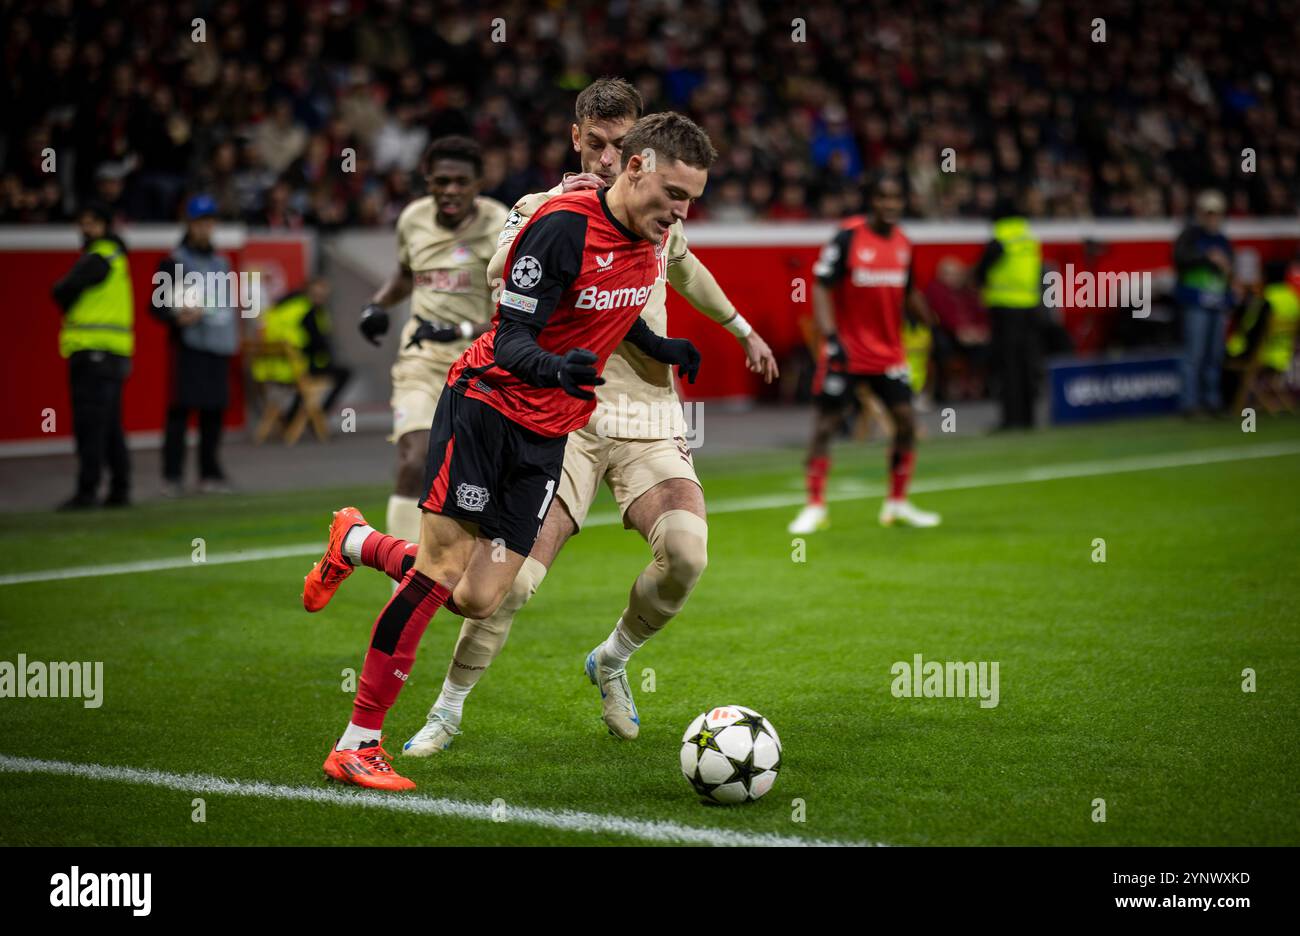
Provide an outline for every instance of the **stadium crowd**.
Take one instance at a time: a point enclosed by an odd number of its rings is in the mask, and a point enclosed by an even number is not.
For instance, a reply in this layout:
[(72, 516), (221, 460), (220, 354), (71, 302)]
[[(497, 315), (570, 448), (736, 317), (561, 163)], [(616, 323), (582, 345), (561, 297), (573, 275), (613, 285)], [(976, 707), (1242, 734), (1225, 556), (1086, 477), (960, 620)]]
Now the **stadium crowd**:
[[(578, 5), (579, 17), (523, 0), (395, 3), (112, 0), (21, 0), (0, 4), (5, 39), (0, 63), (11, 100), (0, 146), (0, 222), (66, 222), (90, 196), (111, 205), (117, 220), (174, 221), (192, 193), (211, 193), (221, 218), (274, 228), (388, 225), (421, 187), (413, 172), (427, 140), (446, 133), (470, 133), (486, 147), (486, 191), (508, 204), (523, 193), (545, 189), (573, 162), (566, 140), (573, 94), (597, 75), (622, 74), (635, 82), (651, 109), (682, 109), (705, 126), (722, 155), (697, 215), (720, 220), (834, 218), (859, 210), (861, 180), (871, 169), (900, 172), (908, 183), (906, 216), (988, 218), (998, 200), (1023, 191), (1030, 217), (1184, 217), (1199, 188), (1226, 192), (1229, 214), (1294, 214), (1300, 199), (1300, 21), (1275, 0), (1102, 0), (1083, 9), (1059, 0), (1011, 4), (942, 0), (778, 3), (725, 0), (673, 0)], [(948, 147), (958, 172), (943, 171)]]

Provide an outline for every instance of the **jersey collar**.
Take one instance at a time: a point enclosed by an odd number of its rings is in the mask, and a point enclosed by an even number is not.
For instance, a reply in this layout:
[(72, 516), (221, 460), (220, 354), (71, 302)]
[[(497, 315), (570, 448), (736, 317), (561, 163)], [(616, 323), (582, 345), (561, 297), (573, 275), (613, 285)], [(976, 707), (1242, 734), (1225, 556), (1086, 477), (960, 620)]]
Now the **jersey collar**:
[(597, 191), (599, 203), (605, 215), (618, 231), (624, 235), (628, 240), (632, 241), (643, 240), (623, 224), (613, 215), (606, 202), (606, 190), (602, 188)]

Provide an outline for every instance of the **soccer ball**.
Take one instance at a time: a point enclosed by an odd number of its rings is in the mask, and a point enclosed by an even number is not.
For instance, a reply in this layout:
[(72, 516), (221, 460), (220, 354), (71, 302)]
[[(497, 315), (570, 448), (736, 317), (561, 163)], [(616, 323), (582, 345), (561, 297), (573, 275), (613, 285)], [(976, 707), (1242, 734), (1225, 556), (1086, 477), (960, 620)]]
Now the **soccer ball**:
[(731, 705), (710, 709), (693, 720), (683, 736), (679, 762), (684, 775), (700, 796), (718, 803), (737, 803), (758, 799), (771, 789), (781, 764), (781, 744), (776, 731), (769, 721), (753, 710), (740, 706)]

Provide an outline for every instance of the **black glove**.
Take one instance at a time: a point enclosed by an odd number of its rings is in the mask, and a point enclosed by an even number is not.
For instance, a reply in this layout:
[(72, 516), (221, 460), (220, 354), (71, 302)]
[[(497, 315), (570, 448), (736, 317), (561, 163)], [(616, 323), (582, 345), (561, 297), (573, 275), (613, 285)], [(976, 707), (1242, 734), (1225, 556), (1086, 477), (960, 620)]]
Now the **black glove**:
[(848, 359), (847, 354), (840, 342), (837, 334), (831, 333), (825, 339), (828, 361), (832, 368), (842, 369), (848, 366)]
[(661, 362), (679, 367), (678, 374), (679, 378), (686, 378), (690, 384), (694, 384), (701, 364), (701, 354), (690, 340), (677, 338), (663, 338), (655, 352), (654, 357)]
[(358, 325), (360, 332), (370, 343), (376, 346), (380, 346), (380, 340), (387, 332), (389, 328), (389, 317), (385, 308), (372, 302), (363, 309)]
[(445, 343), (454, 341), (461, 337), (461, 330), (455, 326), (439, 322), (433, 322), (420, 318), (420, 323), (405, 347), (408, 349), (413, 347), (420, 348), (423, 341), (428, 340), (439, 343)]
[(583, 389), (584, 385), (597, 386), (605, 383), (604, 378), (599, 376), (594, 365), (598, 359), (593, 352), (580, 348), (574, 348), (565, 353), (560, 360), (557, 375), (560, 387), (569, 395), (584, 400), (593, 400), (595, 396), (594, 392)]

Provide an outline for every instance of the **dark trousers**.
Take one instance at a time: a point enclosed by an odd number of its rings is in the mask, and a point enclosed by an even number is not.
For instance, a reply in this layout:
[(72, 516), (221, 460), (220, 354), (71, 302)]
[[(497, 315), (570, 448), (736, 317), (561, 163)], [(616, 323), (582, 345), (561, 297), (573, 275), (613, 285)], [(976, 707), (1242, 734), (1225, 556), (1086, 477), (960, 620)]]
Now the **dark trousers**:
[(990, 315), (994, 358), (1001, 406), (1001, 426), (1007, 427), (1031, 428), (1034, 424), (1036, 390), (1039, 365), (1039, 317), (1037, 309), (990, 308)]
[(1181, 407), (1188, 412), (1204, 409), (1216, 412), (1222, 408), (1221, 376), (1224, 358), (1226, 313), (1222, 310), (1197, 306), (1185, 306), (1182, 311), (1184, 350), (1182, 365), (1183, 386)]
[(77, 495), (88, 498), (97, 497), (105, 462), (110, 474), (110, 496), (125, 497), (130, 488), (130, 462), (122, 424), (121, 403), (123, 386), (130, 369), (130, 358), (99, 351), (80, 351), (69, 356), (69, 371), (73, 424), (78, 462)]
[[(224, 480), (225, 476), (220, 466), (217, 455), (221, 438), (223, 408), (198, 408), (199, 438), (199, 461), (200, 477), (204, 480)], [(178, 483), (182, 480), (186, 429), (191, 408), (174, 403), (167, 411), (164, 442), (164, 477), (166, 481)]]

